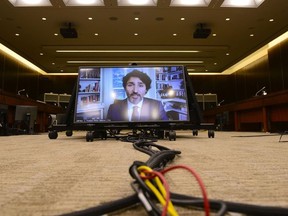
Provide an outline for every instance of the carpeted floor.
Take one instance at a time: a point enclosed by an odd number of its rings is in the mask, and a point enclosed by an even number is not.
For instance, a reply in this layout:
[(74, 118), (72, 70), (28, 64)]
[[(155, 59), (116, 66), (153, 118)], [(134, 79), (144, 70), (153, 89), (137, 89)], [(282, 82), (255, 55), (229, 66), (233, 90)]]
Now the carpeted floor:
[[(134, 161), (146, 161), (149, 156), (134, 149), (132, 143), (111, 139), (104, 140), (96, 139), (92, 142), (86, 142), (85, 138), (86, 132), (82, 131), (75, 131), (72, 137), (66, 137), (65, 133), (59, 133), (58, 139), (50, 140), (47, 134), (34, 135), (0, 136), (0, 216), (26, 216), (59, 215), (85, 209), (128, 196), (134, 193), (130, 185), (132, 179), (127, 171)], [(172, 164), (183, 164), (191, 167), (200, 175), (206, 187), (208, 198), (267, 206), (275, 206), (288, 207), (288, 142), (288, 134), (283, 136), (280, 143), (278, 134), (243, 132), (215, 132), (215, 139), (208, 138), (207, 131), (199, 131), (199, 136), (192, 136), (192, 131), (177, 131), (177, 141), (158, 140), (157, 144), (181, 151), (181, 155), (173, 160)], [(183, 170), (176, 170), (166, 174), (171, 191), (179, 193), (201, 197), (199, 186), (191, 174)], [(118, 215), (147, 215), (141, 206), (137, 206), (131, 209), (114, 213)], [(190, 215), (192, 210), (180, 208), (180, 215)], [(203, 215), (202, 211), (195, 214)]]

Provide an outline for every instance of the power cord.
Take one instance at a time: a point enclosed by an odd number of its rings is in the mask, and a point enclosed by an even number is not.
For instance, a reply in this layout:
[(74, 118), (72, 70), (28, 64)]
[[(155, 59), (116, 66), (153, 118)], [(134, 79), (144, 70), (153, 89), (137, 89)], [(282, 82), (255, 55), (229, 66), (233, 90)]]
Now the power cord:
[[(222, 216), (227, 215), (228, 212), (234, 212), (256, 216), (288, 216), (288, 208), (266, 206), (262, 206), (247, 204), (208, 199), (207, 193), (203, 182), (198, 174), (192, 168), (185, 165), (176, 165), (165, 168), (167, 164), (173, 160), (178, 155), (182, 153), (177, 150), (172, 150), (166, 147), (154, 143), (154, 141), (149, 140), (144, 137), (139, 138), (139, 136), (134, 139), (122, 139), (122, 141), (132, 142), (135, 149), (149, 155), (150, 157), (146, 162), (136, 161), (129, 167), (129, 173), (134, 180), (131, 184), (131, 186), (135, 192), (133, 195), (94, 207), (62, 215), (64, 216), (94, 216), (106, 214), (130, 207), (135, 205), (141, 203), (146, 211), (148, 216), (165, 216), (168, 214), (172, 216), (177, 216), (178, 214), (175, 205), (186, 207), (193, 207), (204, 210), (205, 216), (209, 216), (212, 211), (217, 216)], [(165, 178), (165, 174), (176, 169), (184, 169), (192, 174), (199, 184), (203, 197), (197, 197), (179, 194), (170, 192), (168, 183)]]

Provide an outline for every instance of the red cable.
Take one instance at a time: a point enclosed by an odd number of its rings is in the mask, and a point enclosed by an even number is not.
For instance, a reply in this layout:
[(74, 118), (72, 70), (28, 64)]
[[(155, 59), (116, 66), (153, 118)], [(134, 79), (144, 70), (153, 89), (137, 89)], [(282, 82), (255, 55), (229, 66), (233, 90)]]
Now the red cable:
[(187, 166), (183, 165), (176, 165), (169, 167), (161, 171), (159, 171), (163, 174), (174, 169), (176, 169), (180, 168), (188, 170), (189, 172), (193, 174), (197, 181), (200, 186), (202, 192), (204, 203), (205, 215), (208, 216), (209, 216), (210, 212), (210, 208), (207, 193), (204, 184), (199, 175), (191, 168)]

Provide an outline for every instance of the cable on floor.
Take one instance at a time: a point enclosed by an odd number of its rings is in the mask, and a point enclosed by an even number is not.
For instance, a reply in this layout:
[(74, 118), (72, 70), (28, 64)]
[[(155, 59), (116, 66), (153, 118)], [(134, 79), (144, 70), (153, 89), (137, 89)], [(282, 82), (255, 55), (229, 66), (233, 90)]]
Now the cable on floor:
[[(177, 165), (166, 168), (167, 164), (173, 160), (178, 155), (182, 153), (177, 150), (172, 150), (166, 147), (153, 143), (155, 142), (144, 137), (134, 136), (121, 140), (131, 142), (132, 142), (134, 148), (150, 156), (146, 162), (138, 161), (134, 161), (128, 170), (133, 180), (131, 186), (136, 193), (132, 195), (118, 200), (113, 201), (94, 207), (62, 215), (64, 216), (94, 216), (108, 214), (122, 209), (131, 207), (141, 203), (147, 213), (148, 216), (160, 216), (169, 215), (174, 216), (178, 215), (175, 206), (192, 207), (204, 210), (205, 216), (209, 216), (210, 212), (212, 212), (217, 216), (222, 216), (227, 215), (227, 212), (233, 212), (256, 216), (288, 216), (288, 208), (268, 206), (262, 206), (240, 203), (230, 202), (219, 200), (208, 199), (205, 187), (200, 177), (192, 168), (185, 165)], [(202, 197), (189, 196), (170, 192), (169, 186), (164, 176), (168, 172), (176, 169), (184, 169), (190, 172), (196, 179), (200, 187), (202, 193)]]

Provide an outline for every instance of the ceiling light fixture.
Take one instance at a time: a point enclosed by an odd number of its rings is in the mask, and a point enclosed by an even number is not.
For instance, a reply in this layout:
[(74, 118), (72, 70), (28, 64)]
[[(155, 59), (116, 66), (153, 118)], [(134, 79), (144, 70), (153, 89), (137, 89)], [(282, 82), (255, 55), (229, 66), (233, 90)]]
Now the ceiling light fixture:
[(26, 7), (43, 6), (52, 6), (51, 2), (48, 0), (7, 0), (15, 7)]
[(193, 7), (198, 7), (202, 6), (206, 7), (210, 4), (211, 0), (172, 0), (170, 4), (170, 6), (182, 6), (186, 7), (184, 6)]
[(118, 1), (118, 6), (157, 6), (157, 0), (118, 0), (117, 3)]
[[(124, 64), (128, 64), (132, 61), (109, 61), (85, 60), (70, 60), (72, 61), (67, 61), (68, 64), (96, 64), (94, 63), (103, 64)], [(148, 61), (150, 60), (145, 61), (141, 61), (133, 60), (133, 62), (141, 63), (156, 64), (202, 64), (205, 62), (201, 60), (197, 61), (196, 60), (194, 61), (152, 61), (154, 60)]]
[(67, 6), (105, 6), (104, 1), (102, 0), (63, 0), (64, 4)]
[(221, 6), (222, 7), (233, 7), (252, 8), (256, 8), (260, 6), (264, 1), (265, 0), (224, 0), (224, 1)]
[(200, 72), (194, 72), (188, 69), (188, 75), (192, 76), (193, 75), (206, 75), (204, 76), (209, 75), (226, 75), (228, 74), (224, 74), (216, 72), (204, 72), (206, 73)]
[(197, 53), (201, 51), (195, 50), (56, 50), (57, 53)]

